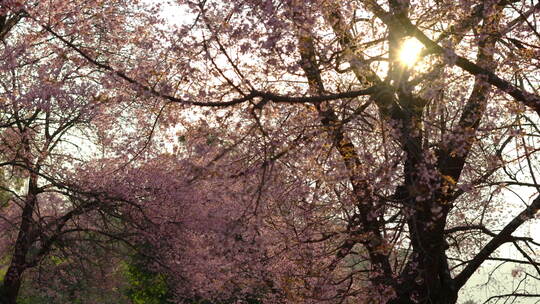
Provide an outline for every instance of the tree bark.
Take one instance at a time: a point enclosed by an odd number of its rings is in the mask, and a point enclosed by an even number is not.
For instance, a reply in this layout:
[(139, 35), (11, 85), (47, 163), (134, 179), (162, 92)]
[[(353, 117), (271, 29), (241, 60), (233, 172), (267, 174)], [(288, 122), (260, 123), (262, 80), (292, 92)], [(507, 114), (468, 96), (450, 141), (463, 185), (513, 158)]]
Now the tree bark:
[(32, 173), (30, 177), (28, 187), (28, 193), (25, 201), (21, 218), (21, 222), (17, 239), (15, 243), (13, 256), (5, 276), (3, 284), (2, 296), (1, 300), (4, 301), (0, 304), (16, 304), (21, 284), (23, 271), (27, 268), (26, 261), (26, 256), (32, 242), (32, 235), (31, 235), (33, 224), (32, 216), (36, 205), (38, 189), (37, 182), (38, 177), (36, 173)]

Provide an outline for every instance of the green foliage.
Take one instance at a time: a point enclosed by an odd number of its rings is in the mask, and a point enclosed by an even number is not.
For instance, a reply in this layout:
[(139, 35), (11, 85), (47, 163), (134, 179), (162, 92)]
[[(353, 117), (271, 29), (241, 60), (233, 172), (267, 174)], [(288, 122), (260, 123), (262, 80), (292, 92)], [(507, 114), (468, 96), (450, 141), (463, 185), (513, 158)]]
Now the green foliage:
[(125, 263), (125, 275), (128, 285), (126, 292), (127, 297), (135, 304), (165, 304), (172, 303), (169, 288), (167, 284), (165, 275), (151, 271), (147, 266), (149, 261), (145, 258), (139, 255), (134, 255), (129, 263)]
[(7, 255), (1, 256), (0, 257), (0, 282), (3, 282), (4, 277), (8, 269), (7, 263), (8, 264), (10, 257), (10, 256), (6, 254)]
[[(148, 266), (150, 261), (141, 255), (137, 254), (132, 256), (130, 262), (123, 263), (124, 273), (128, 286), (126, 289), (126, 294), (133, 304), (168, 304), (173, 303), (171, 293), (167, 281), (167, 277), (163, 274), (150, 270)], [(186, 304), (230, 304), (237, 303), (237, 299), (232, 299), (228, 301), (216, 302), (205, 299), (197, 298), (198, 299), (184, 300)], [(261, 304), (261, 301), (253, 297), (244, 298), (244, 303), (251, 304)]]

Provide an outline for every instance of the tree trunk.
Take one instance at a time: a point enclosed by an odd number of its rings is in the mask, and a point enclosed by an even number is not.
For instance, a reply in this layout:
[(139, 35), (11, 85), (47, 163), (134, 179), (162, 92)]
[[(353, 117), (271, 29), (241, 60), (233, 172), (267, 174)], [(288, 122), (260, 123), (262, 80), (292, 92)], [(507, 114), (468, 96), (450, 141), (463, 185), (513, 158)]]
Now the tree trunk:
[(28, 193), (24, 204), (19, 231), (15, 245), (12, 259), (3, 283), (2, 298), (0, 298), (3, 302), (1, 304), (15, 304), (19, 293), (23, 271), (27, 268), (26, 261), (26, 256), (30, 247), (33, 242), (33, 238), (31, 234), (33, 223), (33, 219), (32, 218), (36, 203), (38, 190), (37, 181), (38, 177), (37, 174), (31, 174), (28, 187)]
[(21, 278), (22, 272), (17, 266), (12, 263), (8, 269), (3, 283), (2, 294), (0, 298), (1, 304), (16, 304), (19, 291), (21, 283)]

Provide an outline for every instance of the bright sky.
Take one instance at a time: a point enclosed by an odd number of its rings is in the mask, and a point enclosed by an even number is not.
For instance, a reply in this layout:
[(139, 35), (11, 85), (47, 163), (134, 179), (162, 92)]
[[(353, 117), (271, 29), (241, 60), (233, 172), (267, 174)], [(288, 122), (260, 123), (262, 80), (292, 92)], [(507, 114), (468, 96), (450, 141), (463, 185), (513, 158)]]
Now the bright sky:
[(399, 58), (402, 63), (411, 68), (418, 60), (421, 52), (423, 48), (423, 44), (419, 42), (416, 38), (406, 38), (402, 43), (401, 49), (399, 54)]

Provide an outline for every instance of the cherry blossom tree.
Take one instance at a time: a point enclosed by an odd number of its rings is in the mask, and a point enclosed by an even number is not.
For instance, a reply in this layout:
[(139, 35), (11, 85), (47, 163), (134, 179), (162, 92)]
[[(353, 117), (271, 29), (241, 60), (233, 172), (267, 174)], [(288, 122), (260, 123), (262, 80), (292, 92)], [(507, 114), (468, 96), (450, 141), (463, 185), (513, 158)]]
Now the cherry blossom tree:
[[(67, 262), (57, 269), (70, 265), (86, 266), (92, 265), (91, 255), (105, 248), (117, 249), (117, 241), (127, 239), (129, 233), (124, 230), (117, 205), (110, 204), (97, 193), (85, 192), (75, 172), (87, 162), (110, 154), (108, 147), (112, 145), (110, 126), (120, 122), (126, 128), (130, 123), (117, 114), (131, 109), (128, 103), (138, 99), (131, 96), (122, 109), (108, 106), (130, 92), (114, 93), (114, 80), (81, 57), (50, 33), (54, 29), (59, 37), (74, 44), (83, 44), (101, 54), (101, 58), (123, 56), (117, 46), (120, 39), (125, 43), (121, 47), (129, 47), (133, 22), (125, 21), (135, 17), (142, 26), (144, 19), (136, 17), (143, 14), (134, 2), (71, 2), (7, 1), (0, 4), (1, 54), (0, 164), (2, 172), (2, 195), (7, 197), (0, 207), (0, 226), (2, 231), (0, 254), (7, 263), (0, 293), (0, 303), (16, 303), (25, 273), (37, 274), (42, 269), (50, 269), (54, 259)], [(127, 150), (134, 149), (139, 143), (137, 137), (130, 137), (131, 144), (123, 146)], [(141, 137), (146, 138), (144, 124), (139, 124)], [(68, 26), (77, 23), (78, 31), (72, 31)], [(67, 271), (54, 269), (50, 273), (63, 273)], [(120, 31), (123, 37), (111, 35)], [(119, 31), (106, 32), (114, 27)]]
[[(534, 218), (540, 206), (537, 196), (523, 197), (519, 213), (506, 217), (513, 208), (502, 190), (516, 186), (529, 187), (536, 193), (535, 136), (538, 110), (537, 77), (538, 32), (536, 27), (538, 4), (521, 1), (361, 1), (245, 1), (237, 4), (218, 1), (186, 1), (195, 19), (173, 30), (169, 42), (182, 69), (176, 77), (178, 93), (170, 94), (136, 79), (137, 75), (122, 74), (126, 81), (153, 95), (178, 104), (181, 112), (196, 107), (210, 108), (201, 113), (208, 125), (203, 133), (220, 139), (208, 148), (217, 149), (214, 156), (203, 149), (205, 160), (200, 179), (213, 182), (204, 186), (205, 194), (230, 192), (234, 183), (250, 176), (242, 188), (248, 197), (197, 199), (215, 201), (206, 208), (221, 208), (217, 211), (198, 212), (205, 227), (181, 228), (177, 231), (198, 231), (199, 235), (175, 240), (181, 233), (157, 234), (156, 244), (170, 238), (169, 244), (192, 242), (187, 248), (170, 251), (186, 255), (164, 259), (178, 265), (177, 279), (196, 292), (219, 298), (231, 294), (264, 294), (270, 302), (299, 302), (456, 303), (459, 291), (481, 265), (490, 259), (536, 265), (537, 240), (514, 233), (526, 221)], [(243, 230), (219, 237), (200, 230), (218, 221), (217, 217), (225, 216)], [(402, 48), (412, 39), (423, 47), (416, 60), (406, 61), (408, 49)], [(523, 258), (503, 256), (496, 250), (508, 242)], [(234, 230), (224, 226), (212, 232), (219, 234)]]
[[(165, 273), (179, 303), (199, 298), (242, 302), (256, 300), (265, 303), (457, 303), (458, 293), (482, 265), (491, 260), (528, 265), (527, 280), (538, 280), (538, 240), (517, 230), (527, 221), (533, 221), (540, 209), (537, 178), (539, 93), (538, 78), (540, 35), (537, 28), (539, 4), (529, 0), (447, 1), (370, 0), (362, 1), (315, 0), (177, 1), (171, 3), (186, 20), (175, 23), (142, 15), (118, 14), (137, 2), (119, 1), (110, 6), (91, 0), (98, 22), (70, 18), (88, 15), (73, 2), (55, 9), (71, 12), (49, 20), (46, 10), (54, 5), (10, 4), (5, 25), (27, 19), (56, 46), (53, 57), (69, 52), (69, 65), (80, 64), (100, 75), (94, 94), (73, 93), (77, 96), (93, 96), (102, 104), (110, 104), (105, 119), (92, 119), (101, 132), (106, 153), (102, 158), (78, 164), (70, 177), (77, 183), (57, 183), (91, 206), (107, 205), (135, 237), (134, 241), (149, 244), (156, 262), (149, 267)], [(5, 140), (7, 147), (24, 147), (25, 140), (35, 142), (44, 129), (25, 131), (8, 126), (5, 132), (14, 132), (22, 146)], [(494, 297), (536, 297), (535, 290), (518, 290)], [(510, 244), (520, 256), (507, 256), (499, 249)], [(22, 166), (38, 177), (35, 162)], [(41, 78), (23, 83), (47, 85)], [(113, 41), (102, 46), (101, 34)], [(75, 81), (70, 88), (84, 85), (85, 81)], [(104, 222), (95, 223), (95, 227), (108, 228)], [(117, 24), (116, 16), (128, 16)], [(36, 180), (32, 189), (43, 188)], [(20, 49), (39, 55), (25, 46)]]

